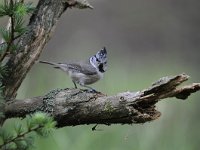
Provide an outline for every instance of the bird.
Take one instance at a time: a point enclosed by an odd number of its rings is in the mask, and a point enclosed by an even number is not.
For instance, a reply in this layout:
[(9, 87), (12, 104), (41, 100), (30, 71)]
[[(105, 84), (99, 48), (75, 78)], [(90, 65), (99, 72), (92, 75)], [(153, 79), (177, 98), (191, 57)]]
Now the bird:
[(98, 92), (95, 89), (87, 85), (93, 84), (103, 78), (104, 74), (107, 70), (107, 52), (106, 47), (104, 47), (100, 50), (94, 55), (90, 57), (89, 58), (89, 59), (82, 61), (71, 61), (64, 63), (57, 63), (46, 61), (41, 61), (40, 59), (39, 63), (41, 63), (51, 65), (55, 68), (63, 71), (68, 74), (72, 81), (76, 89), (77, 89), (77, 84), (90, 90), (94, 92)]

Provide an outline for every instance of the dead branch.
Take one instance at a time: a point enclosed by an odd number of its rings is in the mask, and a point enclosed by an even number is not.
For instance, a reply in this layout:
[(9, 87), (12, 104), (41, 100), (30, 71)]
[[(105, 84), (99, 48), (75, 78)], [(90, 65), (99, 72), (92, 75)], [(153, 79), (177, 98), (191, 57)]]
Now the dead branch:
[(200, 83), (194, 83), (190, 85), (179, 87), (178, 86), (185, 81), (188, 80), (189, 76), (185, 74), (181, 74), (176, 76), (170, 77), (164, 77), (154, 83), (148, 88), (141, 91), (135, 92), (128, 92), (120, 93), (116, 95), (112, 96), (107, 96), (103, 94), (97, 93), (92, 93), (79, 89), (57, 89), (50, 91), (47, 95), (28, 99), (20, 100), (15, 100), (7, 103), (5, 108), (6, 118), (15, 117), (23, 117), (26, 115), (36, 111), (41, 111), (46, 112), (50, 114), (54, 117), (58, 124), (56, 125), (59, 127), (68, 126), (72, 126), (84, 124), (104, 124), (109, 125), (114, 123), (123, 124), (145, 123), (146, 122), (152, 121), (160, 117), (161, 113), (156, 110), (155, 104), (159, 101), (166, 98), (175, 97), (178, 99), (187, 99), (190, 94), (200, 90)]

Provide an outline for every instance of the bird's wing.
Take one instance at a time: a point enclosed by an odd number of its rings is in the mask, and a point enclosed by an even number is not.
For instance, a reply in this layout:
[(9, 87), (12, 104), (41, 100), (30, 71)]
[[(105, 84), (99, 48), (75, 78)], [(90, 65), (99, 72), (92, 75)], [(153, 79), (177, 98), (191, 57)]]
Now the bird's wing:
[(67, 64), (69, 70), (71, 70), (75, 72), (79, 72), (84, 74), (87, 75), (93, 75), (97, 74), (97, 72), (95, 68), (89, 64), (85, 63), (70, 63), (72, 64)]

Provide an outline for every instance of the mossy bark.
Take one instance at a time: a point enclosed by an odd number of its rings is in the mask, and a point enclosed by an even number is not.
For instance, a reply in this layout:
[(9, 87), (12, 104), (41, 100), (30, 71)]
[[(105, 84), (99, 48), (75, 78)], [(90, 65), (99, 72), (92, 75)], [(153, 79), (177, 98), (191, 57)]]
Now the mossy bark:
[(58, 124), (56, 125), (59, 127), (68, 126), (72, 126), (86, 124), (104, 124), (109, 125), (114, 123), (123, 124), (145, 123), (146, 122), (152, 121), (160, 117), (161, 113), (156, 110), (156, 103), (163, 99), (171, 97), (175, 97), (179, 99), (187, 99), (190, 94), (200, 90), (200, 83), (193, 83), (193, 84), (181, 87), (176, 87), (183, 82), (187, 80), (189, 76), (181, 74), (173, 77), (166, 77), (162, 78), (156, 82), (148, 88), (144, 90), (136, 92), (126, 92), (122, 93), (112, 96), (107, 96), (103, 94), (99, 93), (94, 93), (88, 92), (84, 90), (78, 89), (56, 89), (51, 91), (44, 96), (37, 97), (30, 99), (20, 100), (16, 100), (11, 102), (7, 104), (5, 108), (6, 112), (6, 118), (13, 117), (22, 117), (35, 111), (42, 111), (46, 112), (50, 114), (54, 117)]

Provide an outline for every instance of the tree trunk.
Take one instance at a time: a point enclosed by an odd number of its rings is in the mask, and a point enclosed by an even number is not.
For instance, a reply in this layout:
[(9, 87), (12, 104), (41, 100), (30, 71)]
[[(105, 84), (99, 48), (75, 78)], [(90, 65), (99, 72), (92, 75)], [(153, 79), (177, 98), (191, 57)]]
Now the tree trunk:
[(11, 56), (6, 65), (8, 69), (6, 76), (5, 75), (3, 80), (4, 90), (4, 95), (7, 101), (14, 99), (16, 97), (17, 91), (20, 86), (26, 75), (40, 55), (46, 43), (48, 42), (52, 35), (55, 28), (60, 17), (63, 13), (68, 7), (88, 8), (92, 8), (92, 6), (85, 0), (39, 0), (36, 10), (31, 17), (30, 20), (28, 27), (28, 31), (19, 39), (19, 42), (20, 48)]

